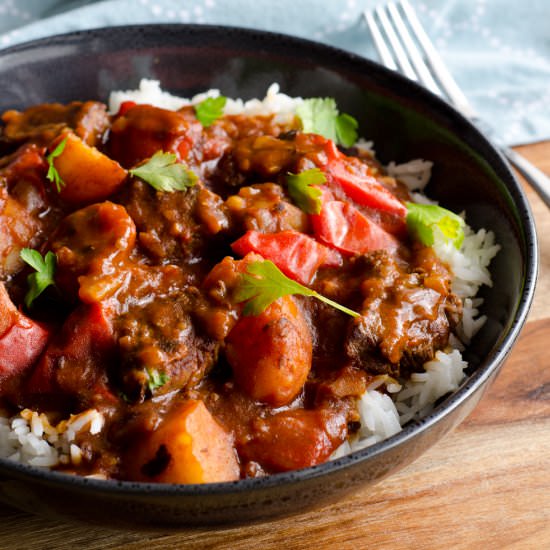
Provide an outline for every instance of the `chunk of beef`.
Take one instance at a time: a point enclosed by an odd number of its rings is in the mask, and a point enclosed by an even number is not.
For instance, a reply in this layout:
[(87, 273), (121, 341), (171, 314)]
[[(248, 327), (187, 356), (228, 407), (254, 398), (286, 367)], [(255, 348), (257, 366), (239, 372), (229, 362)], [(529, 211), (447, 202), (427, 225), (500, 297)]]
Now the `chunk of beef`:
[[(225, 229), (228, 224), (225, 214), (225, 209), (220, 200), (216, 200), (216, 195), (198, 184), (184, 191), (170, 193), (158, 192), (142, 181), (134, 179), (120, 200), (136, 224), (138, 235), (138, 243), (153, 263), (177, 263), (181, 261), (192, 262), (201, 256), (201, 252), (211, 244), (207, 238)], [(207, 206), (213, 210), (207, 212)]]
[(102, 138), (110, 123), (105, 104), (94, 101), (80, 102), (76, 101), (65, 105), (56, 103), (34, 106), (22, 112), (13, 110), (7, 111), (2, 115), (2, 119), (5, 124), (3, 135), (4, 139), (19, 142), (30, 140), (46, 145), (67, 127), (73, 129), (76, 134), (89, 145), (94, 146), (101, 144)]
[(290, 171), (295, 173), (317, 166), (321, 166), (327, 162), (323, 149), (326, 142), (325, 138), (312, 134), (304, 134), (300, 132), (291, 132), (281, 138), (270, 135), (251, 135), (238, 139), (230, 150), (226, 152), (220, 161), (216, 170), (212, 175), (213, 185), (223, 189), (239, 187), (248, 182), (254, 183), (259, 182), (276, 181), (279, 175), (283, 175)]
[(176, 296), (158, 297), (148, 303), (129, 307), (128, 311), (118, 317), (115, 324), (117, 333), (120, 356), (120, 366), (118, 375), (124, 393), (132, 399), (141, 400), (153, 394), (164, 393), (173, 389), (192, 388), (204, 377), (216, 361), (219, 343), (202, 335), (195, 326), (192, 319), (193, 299), (193, 290)]
[(410, 271), (404, 269), (385, 253), (378, 253), (370, 258), (371, 262), (362, 284), (364, 300), (361, 309), (361, 317), (351, 320), (345, 346), (345, 352), (352, 362), (373, 373), (386, 373), (398, 377), (402, 371), (420, 370), (425, 362), (433, 358), (436, 351), (447, 346), (449, 335), (458, 320), (461, 305), (459, 299), (450, 292), (450, 273), (443, 269), (427, 271), (418, 265)]
[(241, 188), (238, 194), (230, 196), (225, 203), (227, 207), (233, 227), (241, 234), (249, 230), (255, 230), (265, 233), (273, 233), (288, 230), (294, 230), (307, 233), (308, 225), (308, 219), (306, 214), (287, 200), (281, 186), (273, 183), (264, 183)]
[[(299, 121), (294, 117), (280, 119), (273, 116), (253, 116), (234, 115), (224, 117), (205, 130), (206, 139), (204, 143), (204, 160), (212, 159), (202, 165), (202, 174), (209, 185), (213, 187), (218, 193), (225, 194), (228, 189), (243, 186), (254, 171), (252, 165), (245, 160), (246, 150), (255, 144), (267, 154), (267, 149), (271, 146), (278, 148), (281, 140), (276, 137), (290, 136), (286, 147), (292, 148), (292, 144), (299, 126)], [(262, 168), (261, 173), (267, 171)]]

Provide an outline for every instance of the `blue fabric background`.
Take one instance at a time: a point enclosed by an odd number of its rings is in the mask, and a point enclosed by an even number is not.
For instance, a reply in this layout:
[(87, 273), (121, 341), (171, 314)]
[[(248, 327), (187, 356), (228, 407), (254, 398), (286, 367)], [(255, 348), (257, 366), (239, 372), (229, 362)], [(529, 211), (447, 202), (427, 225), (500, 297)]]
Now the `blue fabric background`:
[[(510, 144), (526, 143), (550, 138), (550, 0), (411, 0), (427, 30), (459, 83), (480, 115), (496, 128), (501, 139)], [(361, 14), (362, 10), (376, 5), (377, 0), (176, 0), (0, 0), (0, 48), (38, 37), (80, 29), (130, 23), (169, 22), (215, 23), (252, 27), (288, 33), (332, 44), (373, 59), (378, 59)]]

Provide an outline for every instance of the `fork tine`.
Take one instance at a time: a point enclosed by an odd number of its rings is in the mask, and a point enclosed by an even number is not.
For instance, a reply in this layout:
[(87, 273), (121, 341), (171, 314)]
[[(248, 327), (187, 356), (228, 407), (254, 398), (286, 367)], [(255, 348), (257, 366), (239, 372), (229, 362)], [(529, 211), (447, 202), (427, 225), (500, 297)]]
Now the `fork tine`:
[(437, 95), (441, 95), (441, 90), (435, 81), (426, 65), (418, 48), (411, 36), (395, 3), (391, 2), (387, 4), (387, 10), (394, 25), (404, 45), (412, 64), (416, 70), (418, 79), (427, 88)]
[(408, 57), (403, 48), (384, 10), (379, 5), (375, 10), (381, 25), (394, 51), (395, 56), (403, 74), (412, 80), (417, 81), (417, 77), (415, 72), (408, 59)]
[(471, 117), (475, 116), (474, 110), (447, 68), (432, 42), (424, 30), (413, 9), (408, 0), (400, 0), (400, 4), (409, 24), (425, 53), (426, 58), (434, 73), (437, 77), (443, 89), (454, 105), (464, 114)]
[(386, 43), (374, 19), (373, 15), (370, 11), (366, 10), (363, 13), (365, 18), (374, 42), (376, 48), (381, 59), (385, 66), (392, 70), (398, 71), (397, 66), (392, 55), (387, 47)]

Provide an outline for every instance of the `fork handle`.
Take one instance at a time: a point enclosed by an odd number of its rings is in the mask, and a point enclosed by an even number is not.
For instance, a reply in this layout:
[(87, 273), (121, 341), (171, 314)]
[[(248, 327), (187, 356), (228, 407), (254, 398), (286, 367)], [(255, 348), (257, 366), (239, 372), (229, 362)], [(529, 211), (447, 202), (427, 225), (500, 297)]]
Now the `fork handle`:
[(503, 146), (499, 146), (501, 151), (530, 185), (530, 186), (534, 188), (548, 208), (550, 208), (550, 178), (545, 175), (542, 171), (537, 168), (522, 156), (509, 147)]

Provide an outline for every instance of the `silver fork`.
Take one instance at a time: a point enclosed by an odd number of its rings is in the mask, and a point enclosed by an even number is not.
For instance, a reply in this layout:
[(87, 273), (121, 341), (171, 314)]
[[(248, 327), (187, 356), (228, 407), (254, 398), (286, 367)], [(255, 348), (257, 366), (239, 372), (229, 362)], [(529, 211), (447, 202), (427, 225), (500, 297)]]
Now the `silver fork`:
[[(421, 83), (430, 90), (445, 99), (489, 136), (493, 133), (489, 125), (480, 119), (452, 76), (422, 26), (408, 0), (399, 0), (376, 8), (372, 11), (365, 10), (364, 15), (382, 63), (389, 68), (400, 72), (411, 79)], [(548, 208), (550, 208), (550, 178), (520, 155), (493, 136), (492, 141), (540, 196)]]

